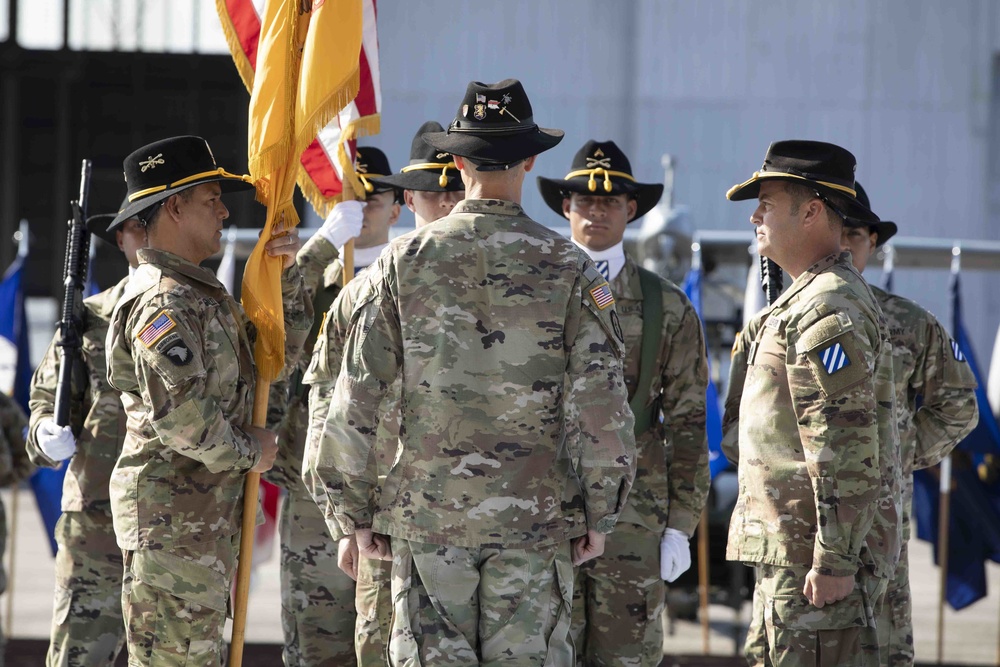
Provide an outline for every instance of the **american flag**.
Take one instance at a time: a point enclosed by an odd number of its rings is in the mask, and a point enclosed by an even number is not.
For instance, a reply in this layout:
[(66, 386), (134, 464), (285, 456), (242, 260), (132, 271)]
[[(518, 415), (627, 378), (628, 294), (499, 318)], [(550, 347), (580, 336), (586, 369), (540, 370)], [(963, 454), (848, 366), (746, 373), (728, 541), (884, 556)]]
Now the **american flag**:
[(603, 283), (603, 284), (590, 290), (590, 294), (598, 308), (602, 310), (608, 306), (614, 303), (614, 299), (608, 283)]
[(176, 326), (174, 322), (165, 311), (158, 316), (140, 332), (137, 337), (144, 344), (148, 347), (169, 331)]

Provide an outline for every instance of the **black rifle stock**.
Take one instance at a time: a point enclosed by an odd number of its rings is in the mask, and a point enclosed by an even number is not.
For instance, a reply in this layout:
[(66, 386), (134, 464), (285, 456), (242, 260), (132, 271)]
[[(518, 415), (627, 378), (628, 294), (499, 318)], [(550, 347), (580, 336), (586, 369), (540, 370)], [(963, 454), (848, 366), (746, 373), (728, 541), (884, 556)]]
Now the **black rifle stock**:
[(773, 305), (781, 293), (783, 286), (783, 274), (782, 270), (774, 261), (762, 256), (760, 258), (760, 272), (761, 286), (765, 294), (766, 300), (768, 305)]
[(70, 202), (72, 215), (69, 221), (63, 276), (64, 295), (62, 305), (61, 318), (57, 324), (59, 336), (57, 344), (60, 359), (58, 380), (55, 397), (55, 422), (61, 426), (69, 425), (72, 370), (82, 346), (82, 304), (88, 269), (90, 236), (86, 226), (91, 172), (91, 161), (85, 158), (82, 162), (79, 199)]

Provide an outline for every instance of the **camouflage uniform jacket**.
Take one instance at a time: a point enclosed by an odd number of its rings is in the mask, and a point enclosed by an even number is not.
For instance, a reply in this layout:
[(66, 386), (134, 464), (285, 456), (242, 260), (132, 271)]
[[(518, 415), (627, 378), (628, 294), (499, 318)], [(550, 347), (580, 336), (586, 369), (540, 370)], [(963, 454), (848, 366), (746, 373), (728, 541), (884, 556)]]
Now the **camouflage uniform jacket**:
[[(529, 219), (518, 204), (498, 200), (466, 200), (437, 222), (391, 241), (373, 268), (361, 274), (365, 284), (353, 313), (342, 366), (314, 463), (345, 534), (363, 526), (407, 540), (456, 546), (521, 548), (562, 542), (592, 529), (610, 533), (624, 504), (636, 470), (633, 422), (622, 374), (622, 340), (610, 288), (584, 253), (557, 233)], [(382, 488), (378, 514), (373, 517), (371, 495), (377, 481), (376, 446), (380, 404), (397, 376), (401, 376), (401, 450)]]
[(29, 421), (15, 400), (0, 390), (0, 487), (8, 487), (26, 478), (34, 471), (34, 467), (30, 461), (26, 450), (24, 433)]
[[(307, 426), (289, 423), (296, 412), (287, 408), (294, 401), (306, 401), (307, 394), (297, 392), (295, 379), (301, 377), (309, 363), (312, 350), (305, 348), (293, 366), (286, 366), (287, 373), (280, 379), (270, 384), (267, 427), (280, 432), (286, 437), (279, 438), (279, 450), (273, 468), (263, 475), (268, 481), (286, 489), (292, 489), (301, 482), (302, 452), (299, 446), (301, 439), (294, 437), (296, 430)], [(319, 289), (331, 289), (339, 292), (338, 282), (342, 268), (337, 248), (318, 233), (314, 233), (303, 245), (296, 257), (296, 263), (301, 273), (305, 299), (313, 303)], [(324, 313), (316, 312), (314, 317), (324, 317)]]
[[(701, 320), (682, 290), (669, 281), (661, 279), (663, 312), (662, 321), (662, 342), (657, 354), (656, 368), (646, 405), (657, 404), (663, 420), (656, 419), (652, 428), (636, 438), (637, 460), (636, 475), (628, 502), (618, 521), (640, 525), (660, 534), (668, 527), (693, 535), (707, 497), (709, 482), (708, 453), (706, 435), (706, 393), (708, 370)], [(643, 300), (637, 265), (627, 252), (624, 268), (610, 283), (624, 335), (626, 352), (624, 375), (631, 401), (639, 377), (643, 320)]]
[[(978, 405), (975, 393), (977, 382), (967, 361), (955, 353), (954, 343), (941, 324), (933, 315), (917, 303), (871, 286), (887, 321), (893, 350), (893, 362), (903, 482), (903, 514), (902, 541), (910, 538), (910, 504), (912, 497), (912, 473), (914, 469), (930, 467), (941, 461), (978, 424)], [(921, 406), (916, 408), (918, 395), (921, 399)]]
[[(113, 468), (121, 450), (126, 430), (125, 412), (118, 392), (108, 384), (105, 346), (110, 317), (129, 280), (127, 276), (115, 286), (84, 300), (82, 347), (71, 374), (70, 424), (77, 441), (77, 450), (69, 461), (64, 481), (61, 504), (63, 511), (110, 511), (109, 482)], [(33, 462), (41, 466), (56, 467), (60, 464), (46, 457), (37, 444), (37, 427), (41, 420), (53, 418), (59, 371), (59, 349), (54, 338), (32, 378), (30, 407), (31, 411), (28, 450)]]
[(880, 577), (891, 576), (899, 556), (901, 484), (897, 422), (888, 329), (871, 290), (851, 265), (849, 253), (828, 256), (803, 272), (773, 306), (758, 314), (736, 340), (723, 428), (726, 456), (739, 461), (739, 496), (730, 521), (727, 558), (738, 561), (814, 568), (822, 574), (848, 577), (864, 566)]
[[(240, 530), (244, 475), (260, 458), (260, 444), (246, 430), (251, 424), (255, 366), (252, 354), (252, 324), (213, 273), (162, 250), (140, 249), (140, 264), (113, 313), (108, 335), (109, 383), (120, 391), (128, 419), (128, 431), (111, 479), (112, 510), (118, 543), (124, 549), (145, 549), (198, 554), (211, 554), (217, 543), (223, 545)], [(299, 272), (294, 268), (281, 273), (286, 330), (286, 359), (293, 364), (312, 319), (311, 304), (304, 300)]]

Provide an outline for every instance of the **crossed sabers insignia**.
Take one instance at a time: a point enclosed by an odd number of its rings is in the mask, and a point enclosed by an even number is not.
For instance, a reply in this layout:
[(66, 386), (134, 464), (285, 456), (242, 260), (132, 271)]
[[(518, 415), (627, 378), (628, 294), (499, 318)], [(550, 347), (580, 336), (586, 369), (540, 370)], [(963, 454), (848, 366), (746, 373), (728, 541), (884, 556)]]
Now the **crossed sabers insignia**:
[(155, 156), (150, 156), (147, 160), (138, 162), (141, 168), (141, 172), (144, 172), (148, 169), (155, 168), (155, 166), (165, 164), (165, 161), (162, 157), (162, 153), (160, 153)]
[(358, 162), (355, 166), (355, 170), (359, 173), (365, 174), (368, 170), (367, 164)]
[(598, 159), (590, 157), (587, 157), (586, 160), (587, 161), (586, 168), (590, 169), (594, 169), (600, 167), (606, 169), (610, 169), (610, 156), (602, 159)]

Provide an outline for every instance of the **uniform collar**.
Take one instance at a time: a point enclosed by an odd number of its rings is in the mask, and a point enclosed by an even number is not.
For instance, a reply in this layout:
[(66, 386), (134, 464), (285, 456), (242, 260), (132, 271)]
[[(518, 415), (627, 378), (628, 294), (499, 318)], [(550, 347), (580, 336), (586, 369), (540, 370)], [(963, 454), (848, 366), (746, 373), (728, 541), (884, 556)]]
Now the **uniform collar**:
[(131, 276), (127, 275), (122, 279), (116, 285), (102, 293), (88, 298), (87, 302), (93, 306), (95, 313), (108, 318), (112, 315), (115, 306), (117, 302), (123, 294)]
[(148, 248), (138, 249), (137, 257), (140, 265), (148, 263), (167, 270), (172, 273), (176, 273), (215, 289), (226, 290), (213, 272), (205, 268), (196, 265), (178, 256), (163, 250)]
[(511, 201), (495, 199), (467, 199), (459, 202), (452, 210), (452, 214), (466, 213), (470, 213), (513, 216), (525, 216), (523, 208), (518, 204)]
[(827, 255), (809, 267), (799, 275), (788, 289), (775, 302), (768, 311), (784, 304), (807, 286), (818, 276), (836, 265), (841, 264), (847, 267), (851, 267), (851, 255), (847, 252), (840, 252)]

